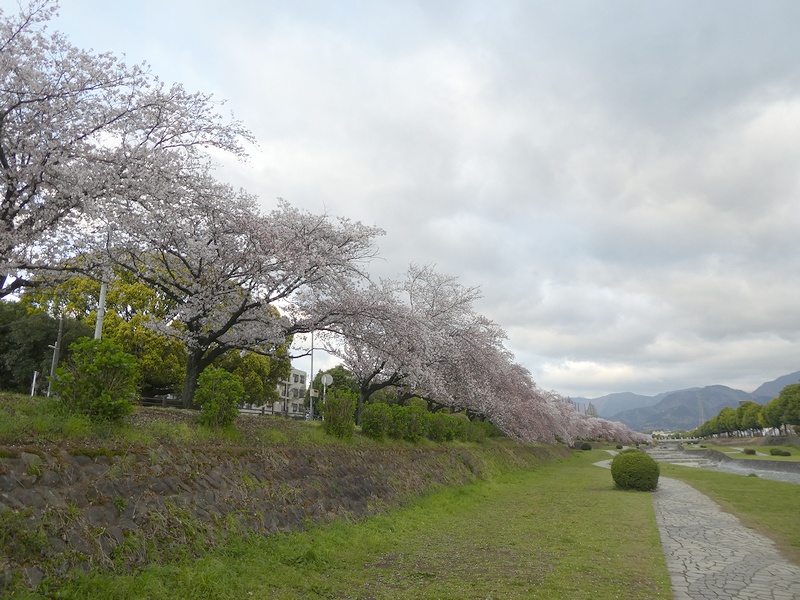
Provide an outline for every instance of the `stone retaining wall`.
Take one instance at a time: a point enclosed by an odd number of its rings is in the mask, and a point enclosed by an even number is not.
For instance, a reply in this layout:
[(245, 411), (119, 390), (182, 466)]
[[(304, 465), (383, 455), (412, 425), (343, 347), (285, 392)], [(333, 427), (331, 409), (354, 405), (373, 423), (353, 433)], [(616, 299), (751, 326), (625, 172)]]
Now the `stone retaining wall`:
[(126, 571), (176, 554), (198, 554), (231, 535), (247, 531), (262, 534), (298, 529), (306, 522), (324, 522), (337, 518), (360, 518), (442, 485), (461, 485), (485, 476), (488, 468), (530, 467), (564, 450), (516, 445), (486, 445), (485, 449), (443, 446), (433, 448), (343, 447), (196, 448), (55, 449), (0, 449), (0, 563), (0, 592), (21, 578), (30, 586), (37, 586), (45, 576), (64, 577), (73, 569), (108, 568)]

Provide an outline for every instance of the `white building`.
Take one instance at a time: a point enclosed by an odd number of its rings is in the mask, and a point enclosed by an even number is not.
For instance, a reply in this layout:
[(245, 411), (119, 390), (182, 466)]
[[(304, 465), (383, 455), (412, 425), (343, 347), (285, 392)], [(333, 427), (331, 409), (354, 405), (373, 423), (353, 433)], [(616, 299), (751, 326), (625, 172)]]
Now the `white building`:
[(280, 400), (274, 403), (273, 410), (273, 414), (284, 414), (291, 417), (304, 417), (306, 409), (305, 406), (306, 382), (307, 376), (306, 372), (298, 369), (292, 368), (290, 373), (287, 379), (281, 382), (277, 385)]

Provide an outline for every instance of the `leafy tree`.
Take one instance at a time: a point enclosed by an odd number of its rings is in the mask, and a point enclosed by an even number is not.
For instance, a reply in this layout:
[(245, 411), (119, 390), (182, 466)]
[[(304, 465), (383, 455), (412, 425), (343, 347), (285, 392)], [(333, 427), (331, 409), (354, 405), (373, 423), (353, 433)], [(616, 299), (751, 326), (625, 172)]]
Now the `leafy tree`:
[(758, 430), (762, 429), (760, 418), (762, 406), (752, 401), (745, 401), (740, 404), (736, 410), (738, 429), (743, 431), (750, 430)]
[(780, 419), (784, 424), (791, 425), (800, 425), (800, 383), (787, 385), (783, 388), (779, 394), (778, 398), (781, 411), (781, 415)]
[(720, 433), (725, 433), (729, 435), (738, 430), (738, 421), (736, 411), (730, 407), (725, 407), (717, 414), (719, 425)]
[(773, 399), (763, 407), (761, 416), (764, 424), (767, 427), (781, 429), (784, 425), (784, 416), (786, 405), (786, 397), (781, 398), (780, 396)]
[(165, 86), (141, 66), (129, 67), (110, 54), (96, 54), (73, 47), (63, 35), (45, 30), (58, 8), (57, 1), (33, 0), (12, 15), (0, 10), (0, 226), (0, 297), (7, 296), (27, 284), (20, 269), (54, 269), (57, 259), (73, 246), (62, 237), (81, 215), (91, 215), (93, 202), (140, 197), (147, 189), (203, 169), (210, 161), (203, 147), (214, 147), (241, 157), (244, 153), (240, 141), (252, 138), (238, 121), (224, 121), (217, 112), (217, 103), (208, 95), (187, 93), (180, 85)]
[[(316, 389), (321, 393), (318, 399), (319, 403), (323, 400), (322, 395), (324, 390), (325, 395), (339, 392), (351, 393), (358, 396), (359, 390), (351, 372), (342, 365), (338, 365), (325, 371), (319, 371), (313, 380), (313, 384), (310, 389)], [(321, 379), (324, 374), (330, 375), (333, 379), (333, 383), (327, 386), (323, 386)]]
[[(146, 397), (167, 391), (174, 391), (180, 387), (185, 374), (186, 351), (181, 343), (158, 333), (149, 324), (152, 319), (165, 315), (167, 302), (153, 290), (124, 272), (117, 272), (109, 284), (106, 300), (106, 311), (103, 326), (103, 337), (114, 341), (125, 351), (137, 358), (142, 376), (142, 392)], [(35, 287), (26, 291), (21, 300), (22, 304), (32, 311), (46, 312), (54, 315), (65, 314), (81, 320), (91, 332), (94, 328), (100, 288), (100, 282), (87, 276), (75, 275), (66, 280), (58, 282), (36, 282)]]
[(138, 393), (137, 386), (138, 373), (135, 358), (119, 349), (114, 343), (108, 340), (91, 340), (85, 338), (71, 345), (72, 356), (66, 366), (58, 369), (53, 384), (53, 390), (69, 410), (84, 414), (97, 421), (118, 421), (131, 412)]
[[(0, 388), (21, 393), (29, 392), (34, 371), (38, 371), (40, 376), (37, 382), (37, 391), (47, 388), (54, 350), (52, 346), (57, 342), (59, 321), (44, 314), (30, 314), (21, 303), (0, 301)], [(81, 337), (91, 335), (91, 329), (80, 322), (65, 318), (62, 335), (62, 350), (60, 356), (62, 361), (68, 358), (70, 345)]]
[(215, 366), (229, 371), (239, 379), (243, 386), (245, 395), (244, 401), (255, 406), (270, 405), (279, 399), (278, 384), (287, 378), (291, 372), (291, 362), (283, 346), (270, 356), (246, 352), (229, 351), (215, 362)]

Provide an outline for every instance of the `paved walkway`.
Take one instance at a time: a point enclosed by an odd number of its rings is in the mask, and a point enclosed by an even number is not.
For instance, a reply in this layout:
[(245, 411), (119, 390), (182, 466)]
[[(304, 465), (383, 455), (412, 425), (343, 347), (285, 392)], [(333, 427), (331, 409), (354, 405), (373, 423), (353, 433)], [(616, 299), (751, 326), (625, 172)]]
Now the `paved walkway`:
[(653, 501), (675, 600), (702, 599), (797, 600), (800, 596), (800, 568), (782, 557), (771, 540), (745, 527), (733, 516), (725, 512), (709, 498), (682, 481), (661, 477)]
[[(657, 491), (653, 493), (653, 502), (675, 600), (719, 600), (723, 599), (762, 600), (800, 600), (800, 567), (784, 559), (771, 540), (743, 526), (736, 517), (725, 512), (709, 498), (682, 481), (660, 476)], [(594, 463), (608, 469), (611, 460)]]

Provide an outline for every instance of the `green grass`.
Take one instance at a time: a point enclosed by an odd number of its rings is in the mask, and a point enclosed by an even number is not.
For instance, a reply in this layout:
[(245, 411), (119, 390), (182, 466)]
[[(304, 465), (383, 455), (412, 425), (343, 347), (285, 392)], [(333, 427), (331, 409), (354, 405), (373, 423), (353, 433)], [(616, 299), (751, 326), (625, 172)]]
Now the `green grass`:
[(259, 447), (277, 445), (370, 447), (381, 446), (428, 446), (437, 444), (425, 439), (413, 444), (400, 440), (375, 441), (357, 431), (353, 437), (344, 440), (325, 434), (319, 422), (293, 420), (278, 416), (240, 415), (231, 427), (216, 429), (202, 426), (197, 423), (197, 411), (155, 407), (138, 407), (120, 423), (93, 423), (86, 416), (68, 414), (58, 400), (0, 392), (0, 444), (31, 445), (58, 443), (90, 445), (99, 443), (108, 446), (153, 446), (161, 444), (173, 444), (183, 446), (230, 445)]
[(758, 530), (774, 540), (789, 558), (800, 564), (800, 490), (800, 485), (755, 477), (747, 477), (740, 475), (661, 463), (661, 475), (683, 480), (711, 498), (725, 510), (735, 515), (746, 525)]
[[(737, 459), (756, 460), (773, 460), (795, 462), (800, 461), (800, 448), (793, 444), (769, 446), (765, 446), (743, 443), (736, 446), (706, 443), (707, 449), (711, 449), (722, 452), (731, 458)], [(777, 448), (791, 452), (792, 456), (772, 456), (769, 453), (772, 448)], [(767, 456), (751, 455), (745, 454), (744, 452), (734, 450), (735, 447), (747, 448), (752, 449), (759, 453), (765, 454)], [(688, 449), (700, 449), (699, 445), (689, 444), (684, 446)]]
[(401, 509), (357, 523), (340, 521), (326, 526), (313, 526), (303, 532), (260, 538), (246, 535), (201, 559), (172, 565), (153, 566), (133, 576), (92, 575), (50, 596), (71, 598), (234, 599), (248, 598), (457, 599), (571, 598), (668, 599), (671, 593), (649, 493), (615, 491), (609, 471), (591, 465), (608, 457), (607, 453), (592, 450), (532, 471), (519, 471), (461, 488), (442, 490)]

